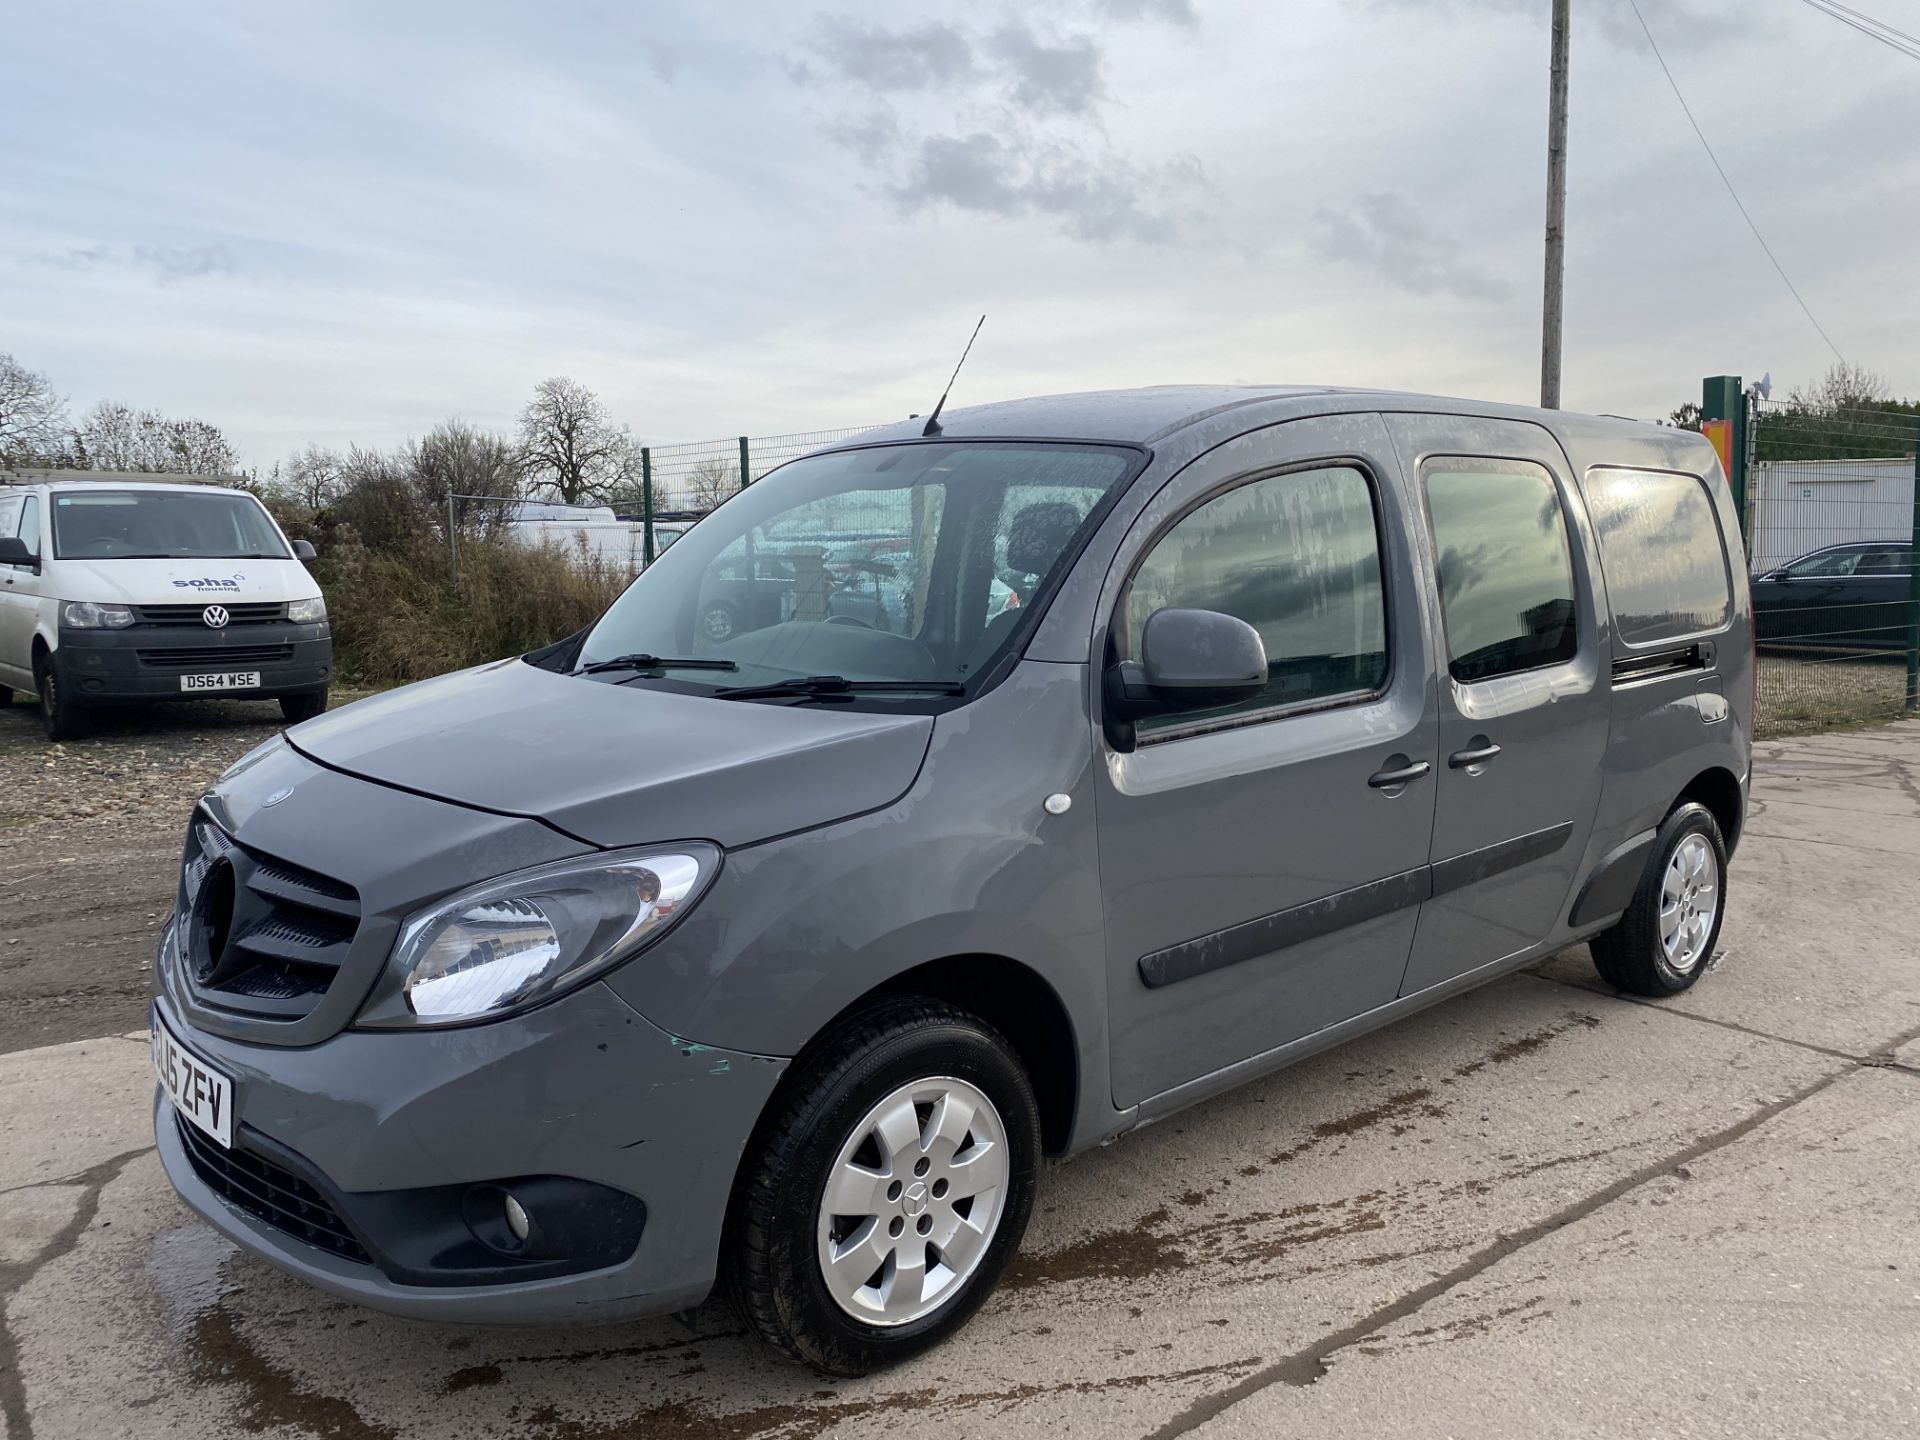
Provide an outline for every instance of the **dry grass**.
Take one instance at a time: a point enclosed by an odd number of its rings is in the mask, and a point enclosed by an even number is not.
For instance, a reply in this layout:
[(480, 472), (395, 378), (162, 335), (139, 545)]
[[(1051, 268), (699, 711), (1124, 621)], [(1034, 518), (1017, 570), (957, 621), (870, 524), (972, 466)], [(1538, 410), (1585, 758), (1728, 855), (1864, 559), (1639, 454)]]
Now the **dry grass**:
[(1758, 709), (1755, 738), (1768, 739), (1886, 723), (1904, 714), (1906, 679), (1904, 652), (1890, 652), (1883, 656), (1834, 655), (1811, 648), (1760, 654), (1758, 665)]
[(327, 597), (339, 673), (351, 681), (376, 686), (410, 682), (543, 646), (584, 627), (598, 617), (627, 584), (625, 572), (592, 555), (551, 544), (531, 548), (499, 541), (462, 544), (458, 582), (451, 577), (445, 547), (425, 537), (401, 551), (372, 551), (349, 538), (328, 548), (314, 568)]

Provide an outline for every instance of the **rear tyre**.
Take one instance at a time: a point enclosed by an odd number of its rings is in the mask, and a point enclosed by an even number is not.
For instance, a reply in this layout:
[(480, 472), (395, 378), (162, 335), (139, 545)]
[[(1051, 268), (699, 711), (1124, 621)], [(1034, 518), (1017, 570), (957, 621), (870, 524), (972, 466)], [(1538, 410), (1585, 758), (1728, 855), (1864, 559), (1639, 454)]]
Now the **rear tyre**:
[(0, 686), (0, 708), (6, 708), (12, 704), (14, 696), (14, 692), (8, 687)]
[(1039, 1112), (1029, 1080), (1007, 1042), (984, 1022), (947, 1004), (910, 997), (885, 997), (856, 1011), (810, 1046), (755, 1134), (737, 1183), (723, 1259), (725, 1285), (737, 1311), (765, 1340), (791, 1357), (835, 1375), (858, 1376), (921, 1353), (956, 1332), (988, 1297), (1019, 1242), (1031, 1212), (1040, 1144)]
[(67, 696), (49, 657), (43, 654), (36, 661), (34, 671), (42, 724), (49, 741), (59, 742), (75, 738), (85, 733), (85, 715), (81, 708)]
[(289, 724), (296, 724), (316, 717), (325, 712), (328, 704), (328, 690), (321, 690), (279, 697), (279, 704), (284, 717)]
[(1711, 811), (1690, 801), (1676, 808), (1660, 826), (1649, 862), (1626, 912), (1614, 927), (1591, 941), (1590, 950), (1601, 977), (1621, 991), (1658, 998), (1677, 994), (1691, 987), (1704, 973), (1716, 945), (1725, 910), (1726, 846)]

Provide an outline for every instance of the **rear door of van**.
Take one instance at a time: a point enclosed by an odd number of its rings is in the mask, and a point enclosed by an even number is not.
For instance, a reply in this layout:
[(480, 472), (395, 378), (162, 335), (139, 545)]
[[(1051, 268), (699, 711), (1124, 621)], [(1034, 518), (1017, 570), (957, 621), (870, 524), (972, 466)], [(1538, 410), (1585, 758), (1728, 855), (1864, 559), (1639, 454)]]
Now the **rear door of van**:
[(1423, 515), (1438, 599), (1437, 673), (1440, 723), (1430, 896), (1423, 908), (1399, 993), (1414, 994), (1530, 948), (1554, 932), (1574, 881), (1598, 805), (1609, 720), (1608, 663), (1598, 598), (1604, 591), (1584, 506), (1566, 455), (1550, 431), (1526, 421), (1400, 413), (1385, 417)]

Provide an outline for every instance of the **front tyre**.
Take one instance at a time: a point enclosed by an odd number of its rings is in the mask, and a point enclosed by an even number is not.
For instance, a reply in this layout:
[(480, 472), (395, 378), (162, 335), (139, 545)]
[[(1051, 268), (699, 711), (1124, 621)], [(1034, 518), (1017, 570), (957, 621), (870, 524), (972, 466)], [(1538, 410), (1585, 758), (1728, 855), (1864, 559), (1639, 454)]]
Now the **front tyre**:
[(283, 696), (278, 700), (283, 716), (289, 724), (297, 724), (317, 717), (326, 711), (328, 703), (328, 690), (324, 689)]
[(942, 1002), (889, 996), (854, 1012), (812, 1046), (756, 1134), (737, 1188), (724, 1259), (727, 1287), (737, 1310), (765, 1340), (794, 1358), (836, 1375), (859, 1376), (924, 1351), (958, 1330), (988, 1297), (1021, 1238), (1031, 1211), (1040, 1145), (1038, 1109), (1028, 1078), (1007, 1042), (978, 1018)]
[(1591, 941), (1590, 950), (1600, 975), (1616, 989), (1662, 999), (1690, 988), (1704, 972), (1716, 945), (1724, 913), (1727, 855), (1721, 831), (1710, 810), (1691, 801), (1676, 808), (1659, 827), (1651, 856), (1629, 907), (1614, 927)]
[(60, 742), (76, 738), (85, 732), (85, 718), (81, 709), (66, 693), (50, 657), (44, 654), (37, 658), (34, 671), (43, 728), (49, 741)]

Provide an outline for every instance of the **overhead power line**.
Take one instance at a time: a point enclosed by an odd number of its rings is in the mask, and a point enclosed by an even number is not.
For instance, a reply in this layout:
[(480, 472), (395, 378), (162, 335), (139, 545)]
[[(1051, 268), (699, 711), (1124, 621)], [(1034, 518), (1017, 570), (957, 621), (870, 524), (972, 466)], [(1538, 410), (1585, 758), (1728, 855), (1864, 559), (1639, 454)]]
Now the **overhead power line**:
[(1745, 222), (1783, 282), (1813, 327), (1839, 360), (1845, 363), (1845, 357), (1817, 319), (1773, 252), (1743, 202), (1695, 117), (1647, 24), (1636, 0), (1628, 0), (1656, 58), (1691, 126)]
[(1920, 60), (1920, 38), (1876, 19), (1835, 0), (1802, 0), (1810, 7), (1837, 20), (1864, 35), (1883, 43), (1908, 58)]

